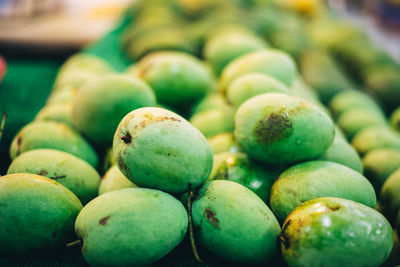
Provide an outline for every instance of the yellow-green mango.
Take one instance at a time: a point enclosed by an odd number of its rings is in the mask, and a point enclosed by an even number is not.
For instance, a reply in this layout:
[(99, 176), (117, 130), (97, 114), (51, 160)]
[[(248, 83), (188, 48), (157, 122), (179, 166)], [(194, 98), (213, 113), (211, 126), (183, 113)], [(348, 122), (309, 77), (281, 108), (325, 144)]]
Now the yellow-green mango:
[(138, 187), (134, 184), (123, 175), (119, 169), (117, 165), (113, 165), (105, 174), (102, 179), (99, 187), (98, 194), (100, 195), (108, 192), (126, 188), (136, 187)]

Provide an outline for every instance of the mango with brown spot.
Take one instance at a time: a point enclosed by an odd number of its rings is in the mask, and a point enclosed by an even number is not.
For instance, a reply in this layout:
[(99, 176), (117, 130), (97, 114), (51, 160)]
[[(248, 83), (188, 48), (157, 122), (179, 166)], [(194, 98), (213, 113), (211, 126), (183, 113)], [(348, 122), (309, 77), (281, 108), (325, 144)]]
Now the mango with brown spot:
[(284, 222), (282, 232), (279, 237), (283, 256), (287, 264), (291, 267), (340, 267), (344, 266), (361, 267), (373, 267), (380, 266), (388, 257), (391, 251), (394, 240), (392, 227), (382, 214), (373, 209), (353, 201), (340, 198), (328, 197), (310, 200), (304, 203), (295, 209)]
[(240, 106), (235, 116), (235, 137), (243, 150), (252, 158), (268, 164), (287, 164), (310, 159), (317, 157), (326, 151), (333, 141), (335, 133), (334, 125), (330, 117), (316, 105), (300, 98), (279, 93), (268, 93), (256, 96), (248, 100)]

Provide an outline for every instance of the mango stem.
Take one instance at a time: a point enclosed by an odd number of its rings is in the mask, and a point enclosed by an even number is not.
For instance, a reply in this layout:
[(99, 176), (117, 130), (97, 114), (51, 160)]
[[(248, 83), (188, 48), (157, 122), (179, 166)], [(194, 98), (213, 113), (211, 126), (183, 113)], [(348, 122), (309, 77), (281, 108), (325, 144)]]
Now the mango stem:
[(81, 240), (76, 240), (74, 241), (66, 244), (67, 249), (68, 248), (71, 248), (79, 246), (81, 246), (82, 242)]
[(5, 112), (3, 115), (2, 120), (0, 126), (0, 140), (1, 140), (4, 129), (5, 123), (7, 117), (7, 113)]

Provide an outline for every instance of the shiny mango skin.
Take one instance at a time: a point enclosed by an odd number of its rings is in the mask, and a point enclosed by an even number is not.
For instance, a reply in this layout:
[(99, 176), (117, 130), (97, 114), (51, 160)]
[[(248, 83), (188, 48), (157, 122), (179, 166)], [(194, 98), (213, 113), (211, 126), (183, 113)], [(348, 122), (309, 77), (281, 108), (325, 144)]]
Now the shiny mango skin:
[(360, 157), (356, 151), (340, 133), (337, 128), (336, 128), (334, 141), (323, 154), (318, 157), (318, 160), (322, 160), (334, 162), (344, 165), (362, 174), (363, 172), (363, 166), (362, 161)]
[(98, 194), (100, 195), (108, 192), (126, 188), (136, 187), (138, 187), (134, 184), (122, 174), (117, 165), (113, 165), (105, 174), (102, 179), (99, 187)]
[(238, 57), (227, 65), (222, 72), (220, 77), (219, 86), (222, 92), (225, 92), (226, 90), (234, 80), (247, 73), (256, 73), (267, 74), (275, 78), (287, 86), (290, 87), (296, 76), (297, 68), (293, 59), (287, 54), (275, 49), (262, 49)]
[(334, 125), (331, 119), (317, 106), (307, 101), (300, 98), (279, 93), (266, 93), (252, 98), (243, 103), (235, 114), (235, 128), (234, 135), (243, 150), (252, 158), (268, 164), (282, 164), (293, 163), (298, 161), (312, 159), (320, 155), (326, 151), (333, 141), (335, 132)]
[(128, 188), (106, 193), (101, 195), (86, 205), (79, 214), (75, 224), (75, 230), (78, 236), (83, 240), (82, 253), (86, 261), (92, 266), (146, 266), (165, 256), (182, 241), (187, 231), (188, 217), (185, 208), (177, 199), (166, 193), (157, 190), (140, 188)]
[(345, 199), (330, 197), (325, 197), (311, 200), (304, 203), (293, 211), (284, 222), (280, 237), (282, 253), (287, 264), (291, 267), (376, 267), (383, 263), (389, 256), (394, 242), (393, 231), (388, 221), (380, 213), (373, 209), (358, 203)]
[(211, 75), (200, 60), (190, 54), (179, 52), (164, 51), (152, 53), (144, 57), (138, 64), (136, 71), (136, 76), (142, 79), (148, 83), (154, 91), (158, 102), (173, 106), (171, 107), (182, 105), (182, 103), (191, 102), (195, 101), (206, 95), (212, 87), (213, 80)]
[(15, 173), (29, 173), (41, 175), (54, 180), (71, 190), (80, 200), (84, 204), (85, 204), (97, 196), (98, 188), (100, 184), (100, 177), (97, 171), (89, 164), (83, 160), (69, 153), (51, 149), (36, 149), (23, 153), (13, 160), (8, 169), (8, 174)]
[[(399, 169), (390, 175), (385, 182), (381, 188), (379, 202), (380, 210), (392, 223), (395, 222), (397, 214), (400, 210), (400, 167)], [(400, 232), (400, 228), (396, 228), (399, 229)]]
[(52, 180), (42, 176), (24, 173), (8, 174), (0, 178), (0, 252), (8, 254), (27, 255), (47, 253), (52, 249), (64, 248), (65, 244), (74, 240), (74, 223), (77, 215), (82, 208), (82, 204), (79, 200), (72, 192), (62, 185)]
[(268, 202), (270, 190), (274, 181), (276, 180), (279, 175), (279, 169), (271, 169), (255, 162), (253, 162), (243, 153), (231, 152), (224, 152), (214, 155), (214, 161), (213, 168), (209, 178), (206, 182), (214, 180), (227, 180), (236, 182), (246, 187), (258, 195), (264, 202)]
[(97, 79), (89, 83), (80, 89), (73, 103), (73, 112), (72, 117), (73, 123), (87, 138), (95, 143), (100, 145), (111, 144), (116, 129), (119, 123), (124, 116), (131, 111), (141, 107), (152, 106), (156, 104), (155, 96), (151, 88), (144, 82), (134, 77), (122, 74), (112, 74)]
[(213, 161), (211, 149), (205, 137), (185, 119), (173, 112), (160, 108), (140, 108), (126, 115), (119, 125), (114, 138), (113, 149), (113, 154), (118, 166), (123, 174), (135, 184), (141, 187), (155, 188), (161, 190), (172, 193), (181, 193), (186, 192), (191, 188), (195, 188), (201, 185), (208, 177), (211, 172)]
[(232, 104), (236, 109), (243, 103), (247, 100), (254, 96), (265, 93), (272, 92), (284, 93), (288, 94), (292, 94), (290, 90), (282, 83), (276, 79), (270, 76), (265, 74), (255, 73), (250, 73), (241, 76), (232, 82), (228, 88), (226, 94), (228, 102)]
[(266, 204), (254, 193), (245, 187), (237, 183), (224, 180), (215, 180), (204, 185), (197, 194), (192, 206), (192, 215), (194, 226), (198, 229), (197, 236), (200, 243), (211, 252), (218, 256), (231, 261), (252, 264), (259, 264), (271, 261), (276, 255), (278, 251), (277, 237), (280, 231), (280, 225)]
[(364, 174), (370, 181), (374, 186), (377, 192), (379, 192), (382, 186), (388, 177), (398, 169), (400, 168), (400, 149), (384, 148), (379, 148), (369, 151), (363, 158)]
[(14, 138), (11, 144), (10, 151), (10, 156), (12, 160), (22, 153), (31, 150), (45, 148), (60, 150), (74, 155), (86, 161), (94, 167), (97, 167), (98, 163), (98, 157), (95, 150), (92, 147), (76, 130), (63, 123), (52, 121), (35, 121), (28, 124), (21, 129)]
[(331, 196), (344, 198), (359, 202), (372, 208), (376, 207), (376, 197), (374, 189), (368, 180), (359, 173), (345, 166), (333, 162), (323, 161), (308, 161), (310, 162), (301, 163), (291, 167), (281, 174), (272, 187), (270, 203), (272, 210), (280, 222), (284, 221), (291, 211), (304, 202), (315, 198)]

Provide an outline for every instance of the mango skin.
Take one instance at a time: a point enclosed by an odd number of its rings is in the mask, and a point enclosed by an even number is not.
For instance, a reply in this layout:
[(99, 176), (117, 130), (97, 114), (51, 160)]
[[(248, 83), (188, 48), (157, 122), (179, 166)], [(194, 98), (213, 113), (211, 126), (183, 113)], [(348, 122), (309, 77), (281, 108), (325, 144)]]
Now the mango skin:
[(63, 248), (67, 242), (72, 242), (74, 238), (74, 225), (75, 219), (82, 207), (81, 202), (72, 192), (62, 185), (50, 179), (38, 175), (23, 173), (11, 174), (0, 177), (0, 241), (0, 252), (8, 254), (24, 255), (46, 253), (50, 249), (54, 249)]
[(74, 125), (89, 139), (98, 144), (111, 144), (116, 129), (120, 121), (126, 114), (135, 109), (147, 106), (154, 106), (156, 103), (155, 96), (151, 88), (144, 82), (136, 78), (121, 74), (115, 74), (111, 75), (107, 75), (94, 81), (89, 83), (80, 90), (73, 104), (73, 115), (72, 117)]
[(114, 137), (113, 150), (113, 154), (118, 166), (123, 174), (135, 184), (141, 187), (146, 187), (159, 189), (171, 193), (181, 193), (186, 192), (191, 188), (195, 188), (201, 185), (208, 177), (211, 172), (213, 161), (211, 149), (207, 141), (203, 135), (187, 121), (180, 116), (170, 111), (160, 108), (140, 108), (126, 115), (119, 125)]
[(362, 174), (363, 172), (363, 166), (362, 161), (356, 150), (354, 149), (340, 133), (337, 128), (336, 128), (334, 141), (324, 153), (318, 157), (318, 160), (321, 160), (335, 162), (346, 166)]
[(92, 266), (143, 266), (151, 264), (166, 255), (182, 241), (187, 230), (188, 218), (185, 208), (180, 202), (170, 195), (158, 190), (138, 188), (127, 188), (117, 191), (109, 192), (98, 197), (86, 205), (79, 214), (74, 227), (77, 234), (83, 241), (82, 253), (86, 261)]
[(334, 267), (338, 266), (367, 267), (375, 267), (383, 263), (390, 253), (393, 245), (394, 240), (392, 228), (386, 219), (377, 211), (361, 204), (345, 199), (330, 197), (325, 197), (311, 200), (304, 203), (293, 211), (288, 217), (283, 225), (280, 237), (282, 253), (287, 264), (291, 267)]
[(42, 121), (55, 121), (63, 123), (73, 127), (72, 118), (72, 104), (70, 103), (56, 103), (58, 104), (53, 104), (47, 105), (39, 111), (40, 112), (36, 115), (35, 120)]
[(252, 158), (268, 164), (280, 164), (293, 163), (302, 160), (312, 159), (320, 155), (326, 151), (333, 141), (335, 132), (334, 126), (332, 120), (318, 107), (300, 98), (278, 93), (268, 93), (253, 97), (241, 105), (235, 115), (235, 128), (234, 135), (243, 150)]
[(60, 150), (74, 155), (86, 161), (94, 167), (97, 167), (98, 163), (98, 157), (95, 150), (91, 146), (75, 129), (71, 128), (65, 124), (59, 122), (49, 121), (35, 121), (28, 124), (21, 129), (14, 138), (10, 147), (10, 156), (12, 160), (22, 153), (31, 150), (45, 148)]
[(207, 140), (211, 148), (212, 152), (214, 155), (222, 152), (240, 152), (240, 149), (236, 141), (235, 141), (233, 133), (227, 132), (223, 133), (221, 133), (208, 138)]
[(321, 161), (308, 161), (310, 162), (301, 163), (291, 167), (281, 174), (276, 182), (272, 185), (270, 204), (273, 211), (280, 222), (284, 221), (291, 211), (304, 202), (313, 199), (326, 196), (339, 197), (352, 200), (363, 204), (372, 208), (376, 207), (376, 197), (374, 189), (368, 180), (359, 173), (345, 166), (333, 162)]
[(212, 86), (212, 77), (201, 61), (189, 54), (180, 52), (155, 52), (144, 57), (138, 64), (136, 71), (136, 75), (148, 83), (154, 91), (158, 101), (164, 104), (171, 105), (172, 107), (182, 105), (182, 103), (192, 102), (206, 95)]
[(390, 117), (390, 123), (392, 127), (393, 128), (398, 132), (400, 132), (400, 107), (396, 109), (392, 112), (392, 113)]
[[(392, 223), (396, 221), (396, 217), (400, 210), (400, 193), (399, 195), (400, 187), (400, 166), (399, 169), (391, 174), (384, 183), (381, 189), (380, 193), (380, 197), (379, 201), (380, 209), (382, 212)], [(395, 229), (400, 229), (399, 227)]]
[(231, 261), (252, 264), (256, 264), (265, 263), (272, 260), (277, 252), (277, 237), (280, 231), (280, 225), (266, 204), (255, 194), (244, 186), (234, 182), (223, 180), (215, 180), (204, 185), (198, 193), (192, 205), (192, 216), (194, 225), (198, 230), (197, 236), (201, 244), (210, 251), (218, 256)]
[(108, 192), (126, 188), (136, 187), (138, 187), (134, 184), (123, 175), (119, 169), (117, 165), (113, 165), (105, 174), (102, 179), (99, 187), (98, 194), (101, 195)]
[(220, 133), (227, 132), (233, 132), (234, 128), (234, 110), (230, 107), (221, 107), (219, 108), (209, 109), (195, 114), (190, 118), (189, 122), (196, 128), (206, 137), (210, 137)]
[(400, 133), (395, 132), (395, 131), (388, 127), (382, 126), (371, 126), (362, 130), (356, 134), (352, 140), (352, 146), (356, 149), (358, 153), (362, 156), (374, 149), (381, 148), (389, 148), (400, 149)]
[(193, 115), (194, 114), (203, 111), (211, 109), (219, 108), (227, 106), (227, 104), (224, 96), (220, 93), (215, 93), (215, 92), (207, 95), (196, 104), (192, 110)]
[(384, 148), (379, 148), (370, 151), (363, 157), (364, 175), (369, 179), (376, 189), (377, 192), (379, 192), (382, 186), (388, 177), (400, 167), (400, 149)]
[(263, 49), (243, 55), (234, 60), (227, 65), (222, 72), (220, 77), (219, 86), (223, 93), (226, 90), (234, 80), (247, 73), (256, 73), (267, 74), (275, 78), (287, 86), (290, 87), (296, 76), (297, 69), (294, 60), (287, 54), (275, 49)]
[(206, 182), (214, 180), (227, 180), (239, 183), (252, 191), (256, 194), (265, 202), (269, 202), (269, 194), (273, 183), (279, 175), (279, 170), (268, 168), (255, 162), (250, 161), (245, 153), (240, 153), (234, 152), (232, 153), (225, 152), (214, 155), (214, 162), (212, 171)]
[(104, 173), (108, 170), (114, 165), (116, 165), (116, 163), (113, 154), (113, 150), (111, 146), (107, 151), (104, 157), (103, 162), (103, 171)]
[(232, 104), (236, 109), (243, 103), (247, 100), (254, 96), (270, 92), (275, 92), (282, 93), (291, 94), (290, 90), (282, 83), (274, 78), (268, 75), (256, 73), (250, 73), (241, 76), (231, 83), (227, 90), (226, 94), (228, 102)]
[(71, 190), (80, 200), (84, 204), (97, 196), (98, 188), (100, 184), (100, 177), (96, 170), (89, 164), (83, 160), (71, 154), (56, 150), (50, 149), (35, 149), (24, 153), (14, 159), (8, 169), (8, 174), (17, 173), (29, 173), (41, 175), (54, 180)]

